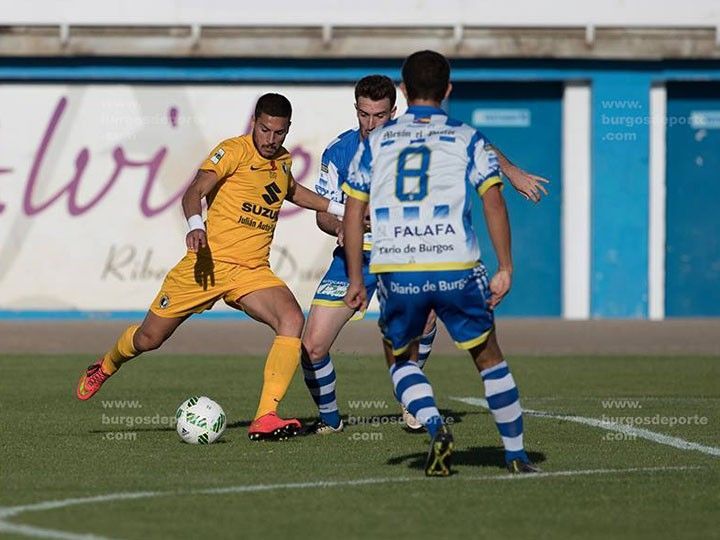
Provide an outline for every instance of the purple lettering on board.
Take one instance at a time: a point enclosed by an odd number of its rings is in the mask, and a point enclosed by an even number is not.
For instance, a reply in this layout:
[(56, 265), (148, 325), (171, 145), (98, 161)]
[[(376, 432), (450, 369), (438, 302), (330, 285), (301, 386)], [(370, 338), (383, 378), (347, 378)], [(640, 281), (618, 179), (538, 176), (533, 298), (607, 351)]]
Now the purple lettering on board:
[[(168, 148), (163, 146), (148, 159), (130, 159), (121, 145), (113, 147), (114, 169), (110, 177), (97, 193), (85, 204), (78, 203), (78, 197), (83, 177), (91, 156), (87, 146), (82, 146), (75, 158), (75, 170), (69, 182), (53, 194), (41, 201), (36, 200), (36, 190), (41, 181), (41, 171), (45, 157), (55, 137), (68, 103), (67, 97), (63, 96), (59, 100), (52, 113), (34, 156), (24, 191), (22, 209), (27, 216), (33, 216), (46, 210), (67, 194), (67, 206), (70, 216), (80, 216), (95, 207), (111, 190), (125, 168), (146, 167), (147, 175), (139, 202), (139, 209), (143, 216), (151, 218), (161, 214), (178, 203), (192, 179), (188, 181), (165, 201), (155, 206), (151, 205), (150, 198), (163, 162), (168, 152)], [(295, 165), (302, 163), (301, 168), (295, 176), (296, 181), (302, 184), (308, 176), (312, 167), (312, 155), (301, 146), (295, 146), (290, 151)], [(168, 117), (173, 128), (178, 126), (179, 109), (172, 105), (168, 110)], [(292, 206), (284, 208), (281, 212), (284, 216), (294, 215), (303, 209)], [(5, 210), (6, 204), (0, 200), (0, 214)], [(12, 172), (12, 169), (0, 168), (0, 174)], [(248, 123), (248, 133), (251, 129), (252, 116)]]
[[(13, 171), (13, 169), (7, 168), (0, 168), (0, 174), (8, 173)], [(0, 201), (0, 215), (5, 210), (6, 206), (3, 202)]]

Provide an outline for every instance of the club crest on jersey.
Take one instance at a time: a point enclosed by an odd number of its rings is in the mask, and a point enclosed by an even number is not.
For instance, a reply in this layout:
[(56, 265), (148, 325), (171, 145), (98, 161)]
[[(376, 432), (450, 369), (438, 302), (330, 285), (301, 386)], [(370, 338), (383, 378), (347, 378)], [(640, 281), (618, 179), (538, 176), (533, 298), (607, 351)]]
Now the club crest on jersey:
[(210, 161), (214, 164), (218, 164), (219, 162), (225, 154), (225, 151), (221, 148), (217, 150), (217, 151), (210, 159)]

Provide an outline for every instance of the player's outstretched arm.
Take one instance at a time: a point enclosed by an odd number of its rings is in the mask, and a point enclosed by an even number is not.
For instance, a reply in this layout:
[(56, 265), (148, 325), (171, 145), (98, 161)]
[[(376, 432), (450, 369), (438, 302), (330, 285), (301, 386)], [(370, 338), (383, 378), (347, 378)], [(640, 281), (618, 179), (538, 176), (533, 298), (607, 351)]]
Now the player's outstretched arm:
[(497, 271), (490, 282), (491, 297), (488, 304), (491, 309), (495, 308), (510, 290), (512, 278), (511, 234), (507, 210), (503, 195), (498, 184), (489, 188), (483, 196), (483, 211), (488, 230), (497, 258), (499, 266)]
[(316, 223), (319, 229), (331, 236), (338, 237), (341, 246), (340, 239), (342, 236), (342, 221), (334, 215), (327, 212), (316, 212)]
[(367, 295), (363, 280), (362, 269), (362, 257), (363, 235), (365, 227), (365, 218), (367, 202), (353, 197), (348, 197), (345, 207), (345, 216), (343, 220), (344, 244), (349, 279), (350, 283), (344, 299), (345, 303), (352, 309), (361, 310), (365, 309), (367, 305)]
[(185, 216), (189, 223), (190, 230), (186, 236), (186, 245), (190, 252), (196, 252), (200, 249), (207, 247), (207, 240), (206, 233), (202, 217), (202, 210), (201, 201), (216, 185), (219, 179), (215, 171), (200, 169), (191, 183), (184, 193), (182, 200), (182, 204)]
[(286, 198), (293, 203), (301, 207), (321, 212), (328, 212), (337, 215), (342, 216), (344, 212), (344, 205), (329, 200), (306, 188), (297, 182), (293, 181), (290, 186)]
[(548, 192), (544, 185), (550, 181), (542, 177), (528, 173), (522, 169), (513, 164), (498, 148), (493, 146), (493, 149), (497, 156), (501, 171), (507, 177), (514, 188), (527, 199), (537, 203), (539, 202), (543, 194), (547, 196)]

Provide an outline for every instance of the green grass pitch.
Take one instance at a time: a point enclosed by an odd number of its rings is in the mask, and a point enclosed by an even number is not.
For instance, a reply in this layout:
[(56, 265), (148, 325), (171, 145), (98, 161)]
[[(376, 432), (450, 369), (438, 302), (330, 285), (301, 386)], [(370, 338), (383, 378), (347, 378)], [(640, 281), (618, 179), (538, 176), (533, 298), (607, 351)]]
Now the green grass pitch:
[[(585, 358), (509, 358), (524, 408), (537, 412), (525, 416), (525, 442), (532, 457), (547, 475), (512, 477), (504, 471), (499, 437), (489, 412), (476, 404), (454, 398), (482, 397), (482, 383), (466, 357), (431, 357), (427, 369), (441, 412), (452, 420), (456, 444), (453, 477), (425, 479), (422, 468), (429, 438), (402, 430), (387, 371), (380, 357), (336, 357), (339, 406), (349, 425), (343, 434), (299, 438), (283, 442), (250, 442), (246, 430), (256, 406), (261, 383), (263, 358), (147, 356), (126, 365), (90, 402), (78, 402), (73, 395), (77, 377), (92, 358), (61, 356), (0, 356), (0, 413), (2, 458), (0, 462), (0, 532), (14, 538), (41, 537), (75, 538), (87, 534), (115, 538), (313, 537), (448, 538), (717, 538), (717, 512), (720, 505), (720, 457), (712, 454), (720, 445), (720, 358), (589, 357)], [(221, 441), (208, 447), (182, 444), (169, 422), (183, 399), (197, 394), (212, 397), (224, 407), (230, 423)], [(279, 411), (309, 421), (316, 413), (299, 373)], [(650, 439), (571, 421), (567, 417), (623, 422), (639, 418)], [(651, 439), (661, 434), (702, 448), (677, 448)]]

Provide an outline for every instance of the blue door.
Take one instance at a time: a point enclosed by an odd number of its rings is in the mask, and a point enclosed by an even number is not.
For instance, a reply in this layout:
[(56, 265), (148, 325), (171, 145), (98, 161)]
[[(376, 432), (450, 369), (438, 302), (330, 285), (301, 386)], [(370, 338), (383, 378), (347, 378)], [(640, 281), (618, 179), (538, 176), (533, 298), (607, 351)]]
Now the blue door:
[[(477, 128), (514, 163), (528, 171), (551, 179), (549, 196), (536, 205), (525, 200), (507, 182), (504, 191), (510, 216), (513, 246), (514, 278), (511, 292), (498, 311), (500, 315), (525, 316), (560, 316), (562, 308), (561, 261), (561, 207), (562, 87), (560, 83), (475, 82), (455, 84), (449, 102), (449, 114)], [(477, 200), (474, 209), (474, 222), (479, 238), (483, 259), (491, 275), (498, 267), (482, 214), (481, 203)]]
[(674, 83), (667, 86), (667, 125), (666, 194), (666, 316), (720, 316), (720, 83)]

